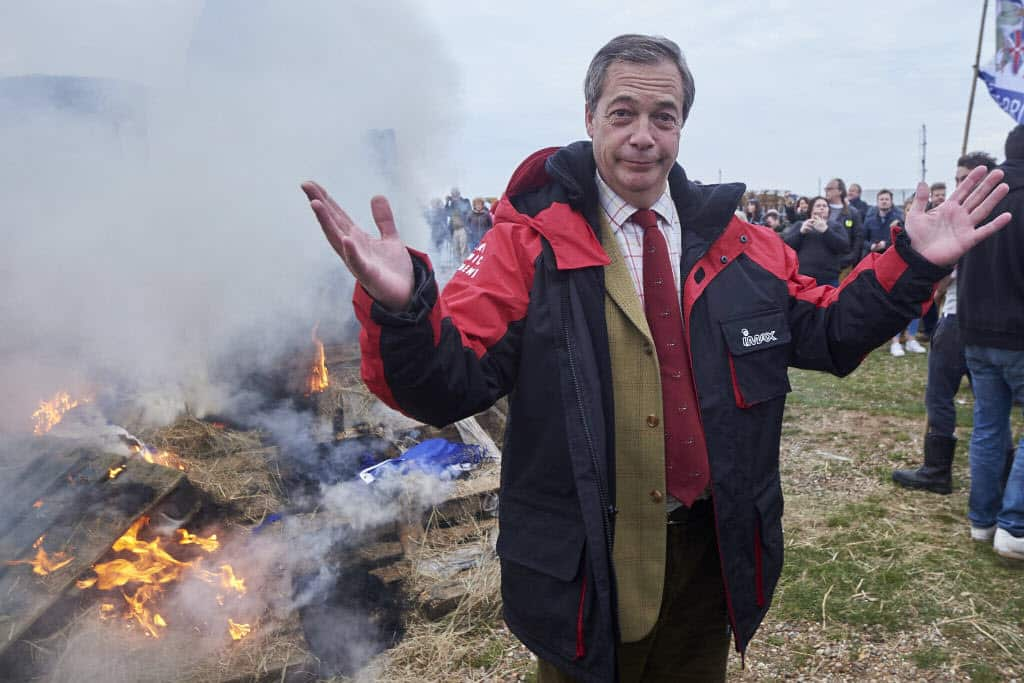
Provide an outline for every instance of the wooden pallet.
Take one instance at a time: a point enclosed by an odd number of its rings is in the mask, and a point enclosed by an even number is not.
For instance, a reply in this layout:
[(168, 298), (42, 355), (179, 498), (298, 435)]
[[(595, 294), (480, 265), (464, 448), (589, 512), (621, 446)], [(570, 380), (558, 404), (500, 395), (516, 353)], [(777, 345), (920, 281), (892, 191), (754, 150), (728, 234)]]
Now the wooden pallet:
[[(26, 442), (20, 464), (4, 472), (5, 480), (13, 482), (11, 491), (0, 497), (0, 658), (72, 586), (75, 579), (108, 552), (111, 546), (139, 517), (148, 513), (173, 493), (189, 486), (183, 473), (138, 459), (87, 448), (66, 448), (66, 443), (58, 439), (41, 438), (36, 441)], [(41, 537), (41, 546), (51, 558), (58, 552), (72, 559), (68, 564), (44, 576), (36, 574), (28, 564), (8, 564), (34, 558), (37, 552), (33, 547)], [(122, 466), (123, 470), (112, 480), (110, 470)]]

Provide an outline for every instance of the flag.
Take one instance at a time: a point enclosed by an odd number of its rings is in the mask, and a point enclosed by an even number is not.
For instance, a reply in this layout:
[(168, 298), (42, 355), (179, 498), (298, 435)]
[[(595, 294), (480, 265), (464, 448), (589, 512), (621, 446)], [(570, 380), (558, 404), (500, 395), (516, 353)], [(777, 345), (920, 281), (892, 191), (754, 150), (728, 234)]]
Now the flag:
[(996, 52), (992, 60), (983, 68), (979, 69), (979, 76), (985, 83), (993, 100), (1019, 124), (1024, 123), (1024, 0), (996, 0)]

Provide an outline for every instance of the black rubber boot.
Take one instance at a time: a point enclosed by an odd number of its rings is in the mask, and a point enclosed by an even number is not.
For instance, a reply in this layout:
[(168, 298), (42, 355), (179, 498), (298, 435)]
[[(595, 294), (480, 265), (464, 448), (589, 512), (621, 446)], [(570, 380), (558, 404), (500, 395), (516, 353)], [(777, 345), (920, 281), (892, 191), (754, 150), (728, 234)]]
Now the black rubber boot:
[(925, 490), (943, 495), (952, 493), (952, 475), (951, 468), (957, 441), (955, 437), (949, 437), (936, 434), (929, 434), (925, 436), (924, 449), (924, 464), (916, 470), (893, 470), (892, 477), (895, 483), (906, 488)]

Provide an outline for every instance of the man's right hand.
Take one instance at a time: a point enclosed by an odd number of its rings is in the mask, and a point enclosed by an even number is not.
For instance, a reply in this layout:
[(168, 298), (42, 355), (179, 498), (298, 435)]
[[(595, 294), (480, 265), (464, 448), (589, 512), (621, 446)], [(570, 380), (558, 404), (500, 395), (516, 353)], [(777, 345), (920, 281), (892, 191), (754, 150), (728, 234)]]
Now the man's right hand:
[(381, 238), (374, 238), (358, 227), (322, 186), (312, 181), (306, 181), (301, 186), (328, 241), (360, 284), (373, 299), (390, 311), (400, 311), (406, 309), (411, 301), (414, 284), (414, 274), (411, 258), (405, 245), (400, 239), (388, 201), (383, 195), (371, 198), (371, 210)]

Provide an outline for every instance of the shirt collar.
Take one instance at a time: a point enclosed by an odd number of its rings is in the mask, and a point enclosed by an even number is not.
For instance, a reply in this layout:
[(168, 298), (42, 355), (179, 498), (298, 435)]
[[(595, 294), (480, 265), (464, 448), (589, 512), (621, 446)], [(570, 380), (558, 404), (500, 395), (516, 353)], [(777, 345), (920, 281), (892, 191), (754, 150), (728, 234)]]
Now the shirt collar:
[[(638, 209), (622, 198), (604, 181), (599, 172), (595, 172), (599, 203), (609, 219), (613, 233), (619, 231), (622, 227)], [(665, 222), (672, 226), (677, 220), (677, 216), (674, 202), (672, 200), (667, 181), (666, 180), (665, 188), (651, 208)]]

